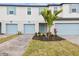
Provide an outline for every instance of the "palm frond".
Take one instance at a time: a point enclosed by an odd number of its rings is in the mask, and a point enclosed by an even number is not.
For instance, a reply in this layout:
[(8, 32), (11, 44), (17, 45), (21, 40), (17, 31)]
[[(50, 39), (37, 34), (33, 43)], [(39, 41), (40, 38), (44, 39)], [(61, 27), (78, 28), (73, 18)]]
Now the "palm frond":
[(63, 9), (61, 9), (57, 11), (56, 10), (55, 15), (57, 15), (63, 11)]
[(62, 12), (62, 9), (57, 11), (56, 13), (52, 14), (51, 10), (47, 9), (43, 9), (45, 10), (41, 11), (41, 15), (42, 15), (45, 21), (49, 27), (49, 29), (52, 25), (54, 20), (55, 21), (58, 17), (57, 15)]

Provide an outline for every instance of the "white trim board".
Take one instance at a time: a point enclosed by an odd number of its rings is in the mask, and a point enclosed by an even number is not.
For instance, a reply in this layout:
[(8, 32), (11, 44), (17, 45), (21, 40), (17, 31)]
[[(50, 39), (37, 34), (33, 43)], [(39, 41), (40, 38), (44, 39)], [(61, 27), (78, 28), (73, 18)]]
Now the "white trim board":
[(56, 23), (79, 23), (79, 21), (54, 21), (54, 25)]

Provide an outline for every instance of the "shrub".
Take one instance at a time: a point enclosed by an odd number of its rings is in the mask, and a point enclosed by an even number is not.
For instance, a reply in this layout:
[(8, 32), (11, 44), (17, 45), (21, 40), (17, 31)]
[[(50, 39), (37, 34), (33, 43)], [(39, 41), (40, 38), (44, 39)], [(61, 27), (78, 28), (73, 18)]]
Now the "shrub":
[(41, 34), (42, 33), (38, 32), (38, 36), (41, 36)]
[(37, 40), (50, 41), (59, 41), (64, 39), (60, 39), (62, 38), (56, 35), (53, 35), (51, 32), (49, 38), (48, 35), (50, 33), (43, 33), (37, 32), (39, 33), (35, 33), (32, 39)]
[(42, 32), (42, 36), (45, 36), (44, 32), (43, 34)]
[(37, 36), (38, 33), (35, 33), (32, 39), (33, 39), (37, 40), (38, 38), (37, 39), (38, 34)]
[(36, 32), (34, 36), (37, 36), (37, 34)]
[(22, 32), (18, 31), (17, 35), (18, 33), (18, 35), (22, 35)]
[(48, 38), (43, 32), (42, 39), (43, 40), (48, 40)]

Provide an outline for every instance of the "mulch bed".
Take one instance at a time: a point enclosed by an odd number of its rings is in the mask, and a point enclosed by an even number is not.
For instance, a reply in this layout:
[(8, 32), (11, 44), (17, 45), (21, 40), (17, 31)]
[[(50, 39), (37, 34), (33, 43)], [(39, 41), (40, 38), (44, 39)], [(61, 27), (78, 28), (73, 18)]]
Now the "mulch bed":
[(38, 40), (47, 41), (58, 41), (65, 40), (65, 39), (57, 35), (53, 35), (53, 34), (50, 35), (50, 39), (49, 40), (47, 35), (49, 34), (45, 33), (47, 34), (43, 33), (35, 33), (35, 34), (32, 39), (34, 40)]

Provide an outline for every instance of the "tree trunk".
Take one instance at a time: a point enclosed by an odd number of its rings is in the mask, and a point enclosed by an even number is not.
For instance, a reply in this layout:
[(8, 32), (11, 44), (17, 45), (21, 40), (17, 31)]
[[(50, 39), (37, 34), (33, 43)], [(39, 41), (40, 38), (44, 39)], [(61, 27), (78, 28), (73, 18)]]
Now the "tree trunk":
[(50, 26), (48, 31), (49, 33), (50, 31)]
[(49, 25), (48, 36), (48, 40), (52, 40), (50, 38), (51, 34), (50, 29), (51, 29)]

